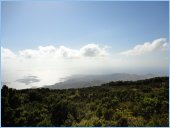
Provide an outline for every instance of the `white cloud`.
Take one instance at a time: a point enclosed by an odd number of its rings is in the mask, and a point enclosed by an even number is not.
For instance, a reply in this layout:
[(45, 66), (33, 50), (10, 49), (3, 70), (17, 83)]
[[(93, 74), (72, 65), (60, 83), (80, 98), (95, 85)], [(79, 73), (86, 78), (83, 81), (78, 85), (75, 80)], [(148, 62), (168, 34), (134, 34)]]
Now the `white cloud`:
[(89, 57), (101, 57), (106, 56), (109, 54), (106, 51), (106, 47), (100, 47), (99, 45), (95, 44), (89, 44), (84, 46), (78, 50), (68, 48), (64, 46), (56, 47), (49, 45), (51, 46), (39, 46), (37, 50), (29, 49), (24, 50), (20, 51), (19, 52), (19, 56), (21, 56), (25, 58), (36, 58), (47, 57), (64, 58), (72, 58)]
[(109, 54), (105, 51), (105, 49), (107, 47), (100, 48), (102, 47), (98, 47), (100, 46), (96, 44), (89, 44), (85, 46), (80, 49), (81, 56), (82, 55), (88, 57), (92, 57), (105, 56)]
[(42, 47), (44, 46), (39, 46), (38, 49), (41, 54), (46, 54), (53, 53), (57, 50), (56, 49), (54, 46), (50, 45), (48, 46), (46, 46)]
[(79, 57), (79, 51), (77, 50), (71, 49), (64, 46), (60, 46), (57, 50), (57, 55), (64, 58), (75, 58)]
[(145, 42), (144, 44), (136, 45), (134, 48), (120, 53), (121, 55), (132, 56), (136, 56), (141, 55), (152, 52), (159, 50), (167, 50), (168, 48), (168, 44), (165, 38), (159, 38), (161, 39), (157, 39), (151, 42)]
[(37, 50), (27, 49), (25, 50), (19, 51), (19, 55), (25, 58), (31, 58), (38, 57), (39, 56), (39, 52)]
[(16, 55), (10, 50), (6, 48), (1, 47), (1, 55), (2, 59), (11, 59), (16, 57)]

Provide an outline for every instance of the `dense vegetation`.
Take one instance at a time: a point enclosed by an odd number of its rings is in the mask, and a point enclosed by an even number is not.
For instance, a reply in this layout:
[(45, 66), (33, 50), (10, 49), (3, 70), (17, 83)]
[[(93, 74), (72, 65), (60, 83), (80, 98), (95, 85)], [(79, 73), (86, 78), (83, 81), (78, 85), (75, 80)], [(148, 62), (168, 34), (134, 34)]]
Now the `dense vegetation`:
[(158, 77), (153, 79), (142, 80), (134, 82), (130, 81), (123, 81), (112, 82), (99, 86), (77, 89), (54, 90), (46, 89), (33, 89), (17, 90), (9, 88), (4, 85), (1, 91), (2, 96), (1, 103), (2, 107), (1, 108), (1, 120), (2, 126), (168, 126), (168, 114), (169, 114), (168, 110), (169, 106), (168, 99), (169, 98), (168, 83), (169, 77)]

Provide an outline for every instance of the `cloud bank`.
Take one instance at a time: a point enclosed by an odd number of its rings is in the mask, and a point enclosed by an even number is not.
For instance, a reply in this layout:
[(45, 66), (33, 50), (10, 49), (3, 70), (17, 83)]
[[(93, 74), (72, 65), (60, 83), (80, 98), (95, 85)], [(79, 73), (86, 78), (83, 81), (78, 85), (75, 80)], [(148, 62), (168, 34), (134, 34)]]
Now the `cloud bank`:
[(15, 54), (9, 49), (1, 47), (1, 57), (4, 59), (12, 59), (16, 57), (16, 54)]
[(11, 50), (1, 47), (2, 54), (2, 58), (4, 59), (8, 59), (17, 57), (28, 58), (28, 59), (33, 58), (50, 58), (48, 57), (57, 58), (69, 58), (67, 59), (74, 58), (91, 57), (104, 57), (108, 55), (107, 51), (106, 50), (106, 46), (102, 47), (96, 44), (88, 44), (77, 50), (68, 48), (64, 46), (55, 47), (51, 45), (47, 46), (39, 46), (38, 49), (34, 50), (35, 49), (29, 49), (21, 50), (16, 54), (14, 54)]
[(161, 39), (157, 39), (151, 42), (145, 42), (144, 44), (136, 45), (134, 48), (120, 53), (121, 55), (130, 56), (137, 56), (145, 54), (156, 51), (161, 50), (167, 50), (168, 48), (168, 44), (165, 38), (159, 38)]

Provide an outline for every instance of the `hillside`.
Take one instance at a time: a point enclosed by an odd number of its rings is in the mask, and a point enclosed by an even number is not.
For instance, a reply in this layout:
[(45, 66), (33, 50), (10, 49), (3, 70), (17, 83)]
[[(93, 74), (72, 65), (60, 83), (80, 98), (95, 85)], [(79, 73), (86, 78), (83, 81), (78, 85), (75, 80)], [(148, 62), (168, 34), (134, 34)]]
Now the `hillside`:
[(168, 92), (169, 77), (157, 77), (149, 79), (136, 81), (124, 81), (110, 82), (106, 84), (99, 86), (90, 87), (86, 88), (72, 89), (65, 89), (61, 90), (44, 88), (38, 89), (33, 89), (17, 90), (9, 88), (5, 84), (1, 90), (2, 99), (1, 100), (1, 120), (2, 126), (164, 126), (168, 127), (169, 123), (167, 122), (169, 121), (168, 117), (169, 113), (168, 108), (169, 102), (168, 98), (169, 98)]
[(113, 73), (115, 74), (98, 75), (74, 75), (69, 77), (63, 82), (57, 83), (53, 85), (45, 86), (42, 88), (59, 89), (64, 89), (77, 88), (81, 88), (95, 86), (100, 86), (102, 84), (107, 83), (111, 81), (120, 81), (118, 80), (127, 81), (131, 81), (142, 80), (150, 78), (152, 78), (156, 75), (151, 74), (143, 75), (132, 74), (124, 73)]

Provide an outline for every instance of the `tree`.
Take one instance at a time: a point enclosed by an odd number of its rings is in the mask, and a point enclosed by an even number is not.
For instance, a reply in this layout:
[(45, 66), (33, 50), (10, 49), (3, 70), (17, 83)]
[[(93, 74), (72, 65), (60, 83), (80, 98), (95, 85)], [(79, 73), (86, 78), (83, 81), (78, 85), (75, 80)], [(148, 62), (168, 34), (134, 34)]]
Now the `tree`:
[(8, 94), (8, 87), (5, 85), (4, 84), (1, 90), (1, 95), (2, 97), (6, 97)]
[(65, 102), (60, 101), (59, 103), (53, 105), (52, 108), (52, 112), (51, 110), (52, 114), (51, 119), (51, 123), (55, 126), (59, 126), (63, 125), (65, 121), (67, 118), (68, 112), (67, 103)]
[(103, 113), (104, 119), (106, 120), (110, 120), (112, 117), (112, 112), (110, 108), (109, 110), (104, 108)]
[(101, 108), (97, 108), (96, 115), (99, 119), (101, 118), (102, 114)]
[(41, 102), (42, 101), (42, 97), (40, 93), (37, 91), (32, 91), (32, 89), (29, 93), (29, 99), (32, 103), (32, 101), (37, 101)]
[(128, 125), (128, 123), (127, 118), (120, 118), (117, 123), (117, 126), (123, 127), (127, 127)]

